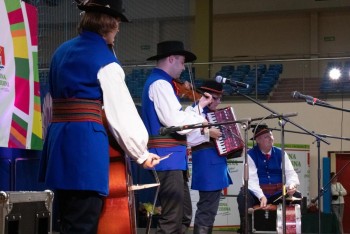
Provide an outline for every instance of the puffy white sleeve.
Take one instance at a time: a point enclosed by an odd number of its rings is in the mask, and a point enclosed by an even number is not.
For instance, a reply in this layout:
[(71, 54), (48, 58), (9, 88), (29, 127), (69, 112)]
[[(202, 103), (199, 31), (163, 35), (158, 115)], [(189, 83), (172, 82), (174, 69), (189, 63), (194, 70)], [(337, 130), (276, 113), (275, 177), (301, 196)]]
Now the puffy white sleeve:
[(123, 150), (140, 164), (144, 162), (148, 157), (149, 153), (147, 149), (148, 137), (148, 133), (140, 117), (124, 80), (125, 78), (125, 73), (119, 64), (115, 63), (111, 63), (100, 69), (97, 76), (103, 92), (103, 98), (104, 108), (109, 127), (109, 129), (116, 140)]
[[(162, 124), (167, 127), (176, 126), (181, 126), (193, 124), (203, 123), (206, 119), (197, 113), (193, 112), (186, 112), (182, 110), (182, 107), (175, 94), (174, 94), (173, 88), (170, 83), (164, 80), (158, 80), (151, 84), (149, 91), (149, 98), (153, 101), (156, 112), (159, 119)], [(188, 133), (194, 129), (188, 129), (177, 132), (183, 135)]]
[[(196, 146), (206, 142), (209, 142), (210, 140), (209, 131), (205, 131), (203, 135), (202, 132), (202, 128), (197, 128), (187, 134), (187, 142), (189, 146)], [(198, 105), (194, 106), (189, 106), (184, 110), (187, 112), (194, 113), (198, 113), (198, 109), (200, 111), (198, 108)], [(201, 115), (204, 117), (204, 114)]]
[(257, 168), (254, 161), (251, 158), (249, 154), (248, 155), (248, 160), (249, 176), (248, 189), (252, 191), (255, 196), (260, 200), (263, 196), (265, 196), (259, 184), (259, 180), (257, 170)]

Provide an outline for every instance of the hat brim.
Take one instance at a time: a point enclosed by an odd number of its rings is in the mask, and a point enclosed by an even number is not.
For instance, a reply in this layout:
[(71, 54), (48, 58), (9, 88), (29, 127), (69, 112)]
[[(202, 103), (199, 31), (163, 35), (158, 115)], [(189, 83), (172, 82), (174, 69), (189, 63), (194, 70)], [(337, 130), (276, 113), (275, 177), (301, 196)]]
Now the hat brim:
[(78, 5), (78, 8), (83, 11), (90, 12), (96, 12), (103, 13), (109, 15), (113, 17), (120, 18), (122, 22), (130, 22), (126, 17), (126, 16), (120, 13), (115, 11), (115, 10), (105, 7), (101, 6), (91, 6), (81, 5), (82, 4)]
[(185, 57), (185, 62), (191, 62), (197, 59), (196, 55), (188, 51), (182, 50), (180, 51), (172, 51), (168, 53), (156, 55), (151, 57), (147, 58), (147, 61), (150, 61), (159, 60), (166, 57), (173, 55), (181, 55)]
[(254, 135), (251, 139), (250, 137), (250, 140), (254, 140), (258, 137), (264, 134), (271, 132), (271, 130), (269, 129), (264, 129)]
[(204, 92), (214, 93), (219, 94), (223, 94), (223, 90), (221, 91), (219, 91), (215, 89), (205, 87), (202, 87), (198, 88), (198, 89)]

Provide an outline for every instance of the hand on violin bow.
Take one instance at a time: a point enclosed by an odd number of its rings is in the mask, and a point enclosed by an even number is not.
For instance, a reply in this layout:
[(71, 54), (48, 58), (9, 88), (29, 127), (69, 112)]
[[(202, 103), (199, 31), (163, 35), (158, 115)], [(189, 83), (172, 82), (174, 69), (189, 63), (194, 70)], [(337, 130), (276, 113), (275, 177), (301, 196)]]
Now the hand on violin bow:
[(149, 155), (146, 161), (143, 162), (142, 167), (146, 169), (150, 169), (154, 167), (155, 165), (159, 164), (160, 160), (160, 157), (158, 155), (151, 153), (149, 153)]
[(213, 101), (212, 95), (206, 92), (205, 92), (203, 96), (199, 99), (199, 101), (198, 105), (202, 108), (203, 108), (208, 105), (212, 103)]

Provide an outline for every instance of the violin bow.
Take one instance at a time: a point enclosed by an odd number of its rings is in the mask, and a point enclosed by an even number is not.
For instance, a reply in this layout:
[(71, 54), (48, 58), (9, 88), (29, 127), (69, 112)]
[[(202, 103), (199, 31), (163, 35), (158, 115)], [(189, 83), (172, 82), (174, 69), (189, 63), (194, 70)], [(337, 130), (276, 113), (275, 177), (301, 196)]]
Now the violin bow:
[[(194, 102), (196, 102), (195, 98), (195, 95), (194, 90), (196, 89), (194, 81), (194, 79), (192, 71), (192, 63), (189, 63), (187, 64), (189, 76), (191, 85), (192, 85), (192, 92), (193, 100), (195, 100)], [(200, 113), (200, 109), (199, 105), (197, 105), (198, 111), (199, 115)], [(198, 102), (199, 104), (199, 101)]]

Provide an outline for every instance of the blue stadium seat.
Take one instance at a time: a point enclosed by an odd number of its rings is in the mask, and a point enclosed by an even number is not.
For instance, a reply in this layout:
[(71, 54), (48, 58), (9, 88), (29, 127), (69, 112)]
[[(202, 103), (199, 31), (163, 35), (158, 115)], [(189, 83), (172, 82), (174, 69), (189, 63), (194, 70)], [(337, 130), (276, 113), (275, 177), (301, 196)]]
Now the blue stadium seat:
[(278, 72), (280, 75), (283, 71), (283, 64), (270, 64), (268, 70), (274, 70), (278, 71)]
[(250, 65), (246, 64), (242, 65), (238, 65), (236, 68), (237, 71), (241, 71), (245, 74), (249, 74), (248, 73), (250, 70)]
[(258, 95), (267, 95), (272, 91), (272, 87), (269, 84), (265, 83), (259, 83), (257, 87), (257, 91)]

